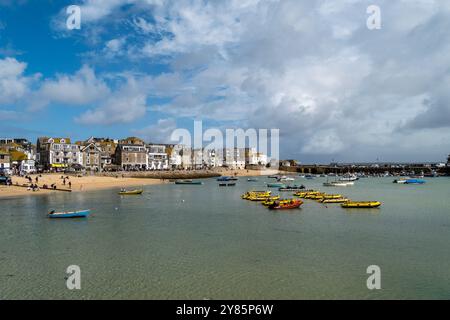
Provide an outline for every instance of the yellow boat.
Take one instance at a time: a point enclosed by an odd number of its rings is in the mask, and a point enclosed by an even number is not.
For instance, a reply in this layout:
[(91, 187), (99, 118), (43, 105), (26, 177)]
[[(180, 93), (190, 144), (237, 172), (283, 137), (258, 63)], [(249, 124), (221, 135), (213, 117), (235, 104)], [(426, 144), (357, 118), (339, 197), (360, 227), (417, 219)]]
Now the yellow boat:
[(343, 195), (337, 194), (330, 194), (328, 195), (324, 195), (323, 198), (326, 199), (339, 199), (344, 198)]
[(289, 203), (295, 199), (283, 199), (278, 201), (274, 200), (267, 200), (261, 203), (263, 204), (261, 205), (268, 206), (275, 204), (277, 202), (281, 204), (285, 204)]
[(270, 201), (279, 200), (280, 198), (280, 196), (251, 196), (253, 197), (249, 197), (248, 200), (253, 201)]
[(317, 191), (303, 191), (299, 192), (296, 192), (292, 195), (302, 198), (303, 198), (308, 195), (320, 194), (319, 193), (321, 192)]
[(312, 194), (308, 194), (303, 198), (308, 199), (316, 200), (322, 197), (323, 197), (324, 194), (319, 193), (316, 193)]
[(271, 192), (272, 191), (249, 191), (241, 196), (241, 198), (247, 200), (251, 197), (264, 196), (270, 196)]
[(143, 190), (132, 190), (126, 191), (128, 190), (124, 190), (119, 192), (119, 195), (139, 195), (143, 193)]
[(353, 201), (349, 201), (341, 204), (341, 207), (346, 208), (376, 208), (381, 206), (381, 202), (377, 201), (363, 201), (365, 202), (357, 201), (359, 202)]
[(350, 201), (348, 198), (338, 198), (336, 199), (325, 199), (321, 202), (324, 203), (344, 203)]

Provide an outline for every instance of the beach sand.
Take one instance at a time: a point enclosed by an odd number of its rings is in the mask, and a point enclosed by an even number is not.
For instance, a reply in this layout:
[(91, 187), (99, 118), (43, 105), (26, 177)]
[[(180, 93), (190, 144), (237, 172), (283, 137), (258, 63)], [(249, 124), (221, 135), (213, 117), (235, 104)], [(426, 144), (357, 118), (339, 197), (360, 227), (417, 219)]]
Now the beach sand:
[[(115, 174), (111, 176), (90, 175), (78, 177), (70, 175), (64, 186), (62, 176), (68, 176), (60, 173), (58, 174), (44, 174), (40, 177), (37, 175), (31, 175), (34, 184), (36, 176), (39, 179), (37, 184), (41, 187), (40, 191), (35, 191), (27, 190), (27, 188), (15, 186), (16, 182), (20, 185), (24, 184), (29, 185), (28, 180), (22, 177), (12, 176), (13, 186), (0, 186), (0, 198), (47, 194), (55, 192), (63, 192), (61, 191), (56, 191), (41, 188), (44, 184), (49, 186), (55, 183), (58, 189), (69, 189), (69, 180), (72, 184), (71, 188), (72, 192), (82, 192), (105, 189), (118, 188), (138, 188), (147, 185), (153, 185), (157, 184), (168, 183), (168, 180), (145, 178), (139, 178), (123, 177), (121, 173)], [(278, 174), (278, 170), (242, 170), (220, 169), (213, 171), (226, 176), (235, 176), (242, 177)]]
[[(69, 189), (69, 180), (72, 184), (71, 188), (72, 192), (82, 192), (96, 190), (115, 188), (121, 188), (140, 187), (146, 185), (162, 184), (166, 183), (159, 179), (122, 178), (121, 176), (117, 177), (93, 176), (81, 176), (83, 177), (70, 176), (65, 185), (63, 185), (63, 179), (61, 179), (62, 174), (42, 174), (42, 177), (39, 177), (38, 184), (41, 188), (45, 183), (50, 187), (51, 184), (55, 183), (58, 189)], [(43, 189), (34, 192), (26, 189), (28, 188), (14, 186), (17, 182), (19, 185), (28, 184), (28, 180), (24, 178), (13, 176), (12, 178), (13, 186), (0, 186), (0, 198), (5, 197), (12, 197), (30, 195), (48, 194), (54, 192), (62, 192)], [(37, 175), (31, 175), (34, 184)]]

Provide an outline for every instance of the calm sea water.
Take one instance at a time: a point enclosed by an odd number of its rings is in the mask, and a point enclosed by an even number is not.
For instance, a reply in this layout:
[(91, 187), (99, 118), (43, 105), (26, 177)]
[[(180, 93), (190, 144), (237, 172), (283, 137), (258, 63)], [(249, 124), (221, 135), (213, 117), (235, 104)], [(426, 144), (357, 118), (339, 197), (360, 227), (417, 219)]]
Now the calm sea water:
[[(319, 188), (328, 192), (338, 192), (357, 200), (379, 200), (385, 204), (379, 209), (348, 211), (337, 205), (322, 205), (307, 199), (301, 209), (287, 212), (271, 212), (258, 203), (241, 200), (240, 195), (248, 189), (262, 189), (267, 177), (252, 184), (242, 177), (236, 187), (220, 188), (214, 179), (206, 180), (204, 186), (187, 186), (167, 185), (145, 187), (145, 195), (133, 197), (119, 197), (116, 190), (42, 196), (0, 200), (0, 299), (72, 299), (339, 299), (405, 299), (450, 298), (450, 178), (430, 178), (425, 186), (394, 185), (391, 178), (375, 178), (361, 179), (352, 187), (335, 189), (322, 187), (323, 178), (313, 180), (297, 179), (297, 183), (303, 183), (309, 188)], [(85, 220), (49, 220), (45, 213), (52, 209), (81, 209), (92, 208), (93, 216)], [(369, 291), (366, 286), (368, 265), (379, 265), (382, 273), (382, 290)], [(66, 267), (77, 264), (81, 269), (81, 291), (66, 289)]]

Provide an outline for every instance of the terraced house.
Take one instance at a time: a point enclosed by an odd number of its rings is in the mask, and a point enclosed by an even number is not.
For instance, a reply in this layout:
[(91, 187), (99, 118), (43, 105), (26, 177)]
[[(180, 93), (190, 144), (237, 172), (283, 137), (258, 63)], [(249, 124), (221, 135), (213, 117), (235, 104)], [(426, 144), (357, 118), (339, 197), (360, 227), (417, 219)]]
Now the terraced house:
[(76, 144), (72, 144), (70, 138), (56, 138), (40, 137), (37, 141), (37, 161), (41, 170), (61, 171), (70, 168), (78, 168), (82, 166), (83, 162), (83, 156), (80, 149), (80, 146)]
[(127, 170), (131, 171), (136, 170), (146, 170), (148, 166), (148, 156), (144, 141), (138, 138), (134, 137), (130, 137), (119, 141), (116, 149), (115, 158), (116, 164), (122, 168), (123, 170)]

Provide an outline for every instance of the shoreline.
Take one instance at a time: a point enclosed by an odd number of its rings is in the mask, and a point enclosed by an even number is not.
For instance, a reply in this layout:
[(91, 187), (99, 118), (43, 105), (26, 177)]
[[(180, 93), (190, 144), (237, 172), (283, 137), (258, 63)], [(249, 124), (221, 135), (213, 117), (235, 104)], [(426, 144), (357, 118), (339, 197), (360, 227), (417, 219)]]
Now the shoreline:
[[(37, 175), (31, 175), (34, 184), (37, 176), (38, 178), (38, 184), (41, 188), (39, 191), (31, 191), (24, 187), (17, 185), (29, 184), (28, 180), (22, 177), (12, 176), (13, 185), (9, 186), (0, 186), (0, 199), (13, 198), (20, 198), (32, 196), (46, 195), (54, 193), (66, 192), (47, 189), (42, 189), (43, 184), (49, 185), (56, 184), (57, 188), (68, 190), (68, 181), (72, 183), (71, 193), (85, 192), (118, 188), (132, 188), (169, 183), (169, 180), (182, 179), (200, 179), (218, 177), (222, 175), (227, 176), (245, 177), (250, 176), (261, 176), (274, 174), (278, 173), (278, 170), (228, 170), (227, 169), (206, 171), (202, 170), (197, 171), (155, 172), (137, 172), (109, 173), (96, 175), (78, 176), (57, 173)], [(61, 177), (67, 177), (65, 186)]]

